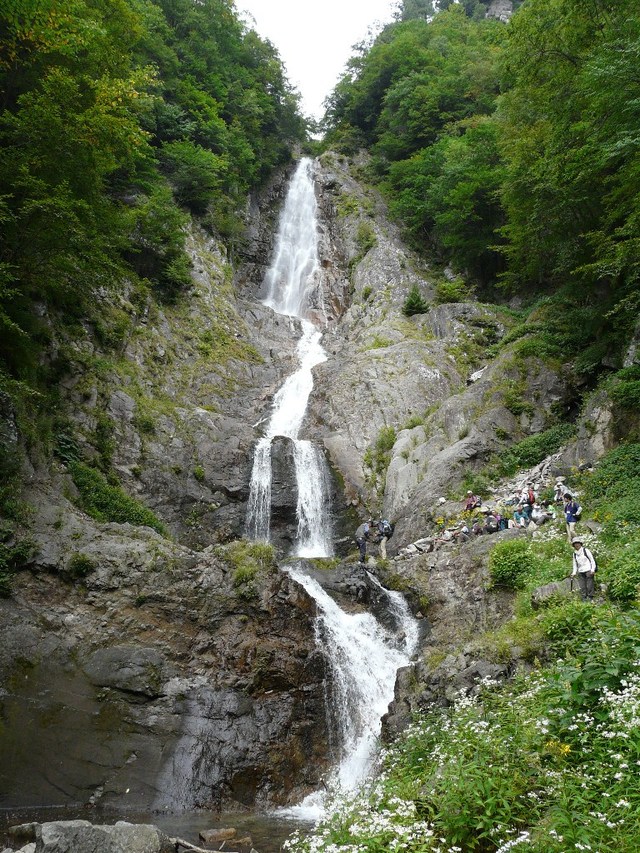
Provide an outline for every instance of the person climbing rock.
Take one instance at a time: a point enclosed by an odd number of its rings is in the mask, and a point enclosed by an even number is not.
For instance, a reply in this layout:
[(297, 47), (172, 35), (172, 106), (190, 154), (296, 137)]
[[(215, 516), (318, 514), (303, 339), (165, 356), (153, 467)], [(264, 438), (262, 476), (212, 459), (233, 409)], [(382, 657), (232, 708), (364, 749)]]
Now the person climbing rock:
[(355, 540), (359, 550), (359, 562), (364, 565), (366, 558), (366, 548), (367, 542), (373, 540), (375, 537), (375, 529), (373, 523), (373, 519), (370, 518), (358, 527), (355, 533)]
[(582, 600), (593, 600), (594, 592), (594, 578), (597, 567), (596, 561), (591, 551), (587, 549), (579, 536), (574, 536), (571, 543), (574, 550), (573, 557), (573, 567), (571, 578), (577, 577)]

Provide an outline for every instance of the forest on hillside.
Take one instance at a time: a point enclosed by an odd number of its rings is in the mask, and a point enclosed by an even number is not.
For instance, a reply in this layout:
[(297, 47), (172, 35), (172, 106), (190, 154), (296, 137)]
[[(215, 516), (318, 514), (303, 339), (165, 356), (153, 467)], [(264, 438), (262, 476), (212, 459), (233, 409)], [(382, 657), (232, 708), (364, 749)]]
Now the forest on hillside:
[[(305, 124), (275, 48), (240, 21), (232, 0), (73, 0), (8, 0), (0, 10), (0, 217), (3, 235), (0, 251), (0, 387), (11, 391), (11, 380), (36, 388), (46, 377), (38, 376), (39, 345), (46, 333), (33, 306), (39, 303), (58, 310), (67, 322), (92, 314), (96, 293), (122, 288), (125, 280), (135, 302), (151, 289), (160, 299), (173, 299), (190, 280), (182, 230), (188, 213), (198, 216), (205, 226), (233, 246), (242, 226), (240, 216), (248, 193), (291, 157), (292, 146), (306, 136)], [(104, 336), (117, 335), (117, 329), (103, 329)]]
[[(638, 233), (640, 210), (640, 10), (635, 0), (528, 0), (517, 7), (508, 25), (485, 17), (486, 2), (441, 3), (434, 18), (431, 2), (404, 0), (395, 21), (355, 54), (327, 103), (325, 145), (350, 155), (364, 146), (373, 157), (365, 178), (381, 187), (409, 242), (427, 257), (449, 262), (464, 277), (455, 298), (465, 299), (474, 285), (480, 297), (503, 299), (518, 295), (530, 309), (523, 350), (573, 363), (579, 381), (591, 385), (601, 373), (621, 366), (621, 354), (632, 335), (640, 305), (640, 244)], [(627, 402), (640, 403), (637, 384)]]

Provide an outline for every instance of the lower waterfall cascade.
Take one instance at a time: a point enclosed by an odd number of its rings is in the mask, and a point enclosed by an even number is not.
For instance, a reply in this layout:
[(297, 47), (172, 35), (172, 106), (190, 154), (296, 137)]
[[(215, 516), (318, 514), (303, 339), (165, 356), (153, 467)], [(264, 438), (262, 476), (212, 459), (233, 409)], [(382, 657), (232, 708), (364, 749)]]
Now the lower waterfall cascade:
[(335, 749), (336, 768), (326, 783), (326, 789), (312, 793), (298, 805), (284, 811), (293, 817), (317, 819), (324, 813), (328, 791), (354, 792), (366, 778), (374, 762), (382, 718), (394, 696), (395, 677), (398, 670), (409, 664), (418, 642), (418, 626), (401, 594), (385, 590), (378, 584), (390, 601), (390, 609), (397, 626), (395, 635), (368, 612), (345, 613), (315, 579), (306, 574), (299, 564), (287, 568), (289, 575), (306, 590), (316, 603), (318, 614), (316, 621), (316, 640), (324, 651), (332, 672), (333, 691), (327, 702), (327, 715), (336, 740)]

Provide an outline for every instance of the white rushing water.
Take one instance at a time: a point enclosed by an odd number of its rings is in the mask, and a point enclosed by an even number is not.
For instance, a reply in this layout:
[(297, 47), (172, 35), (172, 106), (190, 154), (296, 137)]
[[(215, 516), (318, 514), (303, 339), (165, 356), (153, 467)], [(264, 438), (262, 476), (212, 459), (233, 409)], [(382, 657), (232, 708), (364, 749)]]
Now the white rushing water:
[[(371, 613), (345, 613), (314, 579), (305, 574), (299, 567), (289, 567), (288, 572), (314, 599), (318, 607), (316, 626), (317, 641), (324, 650), (332, 672), (332, 695), (328, 698), (329, 727), (337, 733), (337, 768), (333, 778), (328, 781), (327, 789), (354, 792), (366, 778), (372, 766), (381, 729), (381, 720), (394, 696), (395, 679), (398, 668), (408, 665), (417, 646), (418, 636), (417, 624), (405, 603), (396, 607), (395, 614), (398, 621), (398, 635), (386, 630)], [(285, 811), (292, 816), (314, 820), (324, 814), (326, 791), (313, 792), (300, 804)], [(384, 590), (385, 594), (397, 601), (394, 593)]]
[(309, 158), (302, 158), (290, 183), (277, 234), (274, 258), (265, 278), (267, 293), (264, 303), (281, 314), (303, 318), (312, 305), (319, 290), (318, 274), (320, 267), (318, 256), (317, 205), (313, 183), (312, 163)]
[(313, 368), (327, 359), (320, 342), (322, 334), (304, 315), (314, 303), (322, 304), (317, 274), (318, 270), (316, 203), (312, 177), (312, 163), (307, 157), (300, 162), (292, 179), (280, 221), (274, 257), (265, 280), (268, 290), (265, 303), (278, 313), (300, 318), (302, 333), (297, 346), (298, 368), (283, 384), (274, 397), (270, 418), (263, 438), (258, 441), (254, 455), (246, 523), (247, 534), (250, 538), (268, 542), (270, 537), (271, 499), (271, 442), (277, 436), (289, 437), (294, 443), (294, 455), (298, 492), (297, 509), (298, 527), (294, 555), (325, 557), (331, 555), (331, 530), (327, 522), (328, 482), (324, 458), (318, 448), (298, 438), (313, 387)]

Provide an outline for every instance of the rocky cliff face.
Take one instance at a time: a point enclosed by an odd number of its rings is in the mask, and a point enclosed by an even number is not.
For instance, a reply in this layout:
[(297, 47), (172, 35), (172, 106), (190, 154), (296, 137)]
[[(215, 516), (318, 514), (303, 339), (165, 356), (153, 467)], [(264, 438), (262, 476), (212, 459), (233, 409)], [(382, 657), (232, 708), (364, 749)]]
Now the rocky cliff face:
[[(267, 561), (249, 582), (239, 582), (232, 549), (212, 546), (199, 553), (169, 542), (148, 529), (112, 524), (96, 526), (68, 506), (62, 506), (54, 489), (31, 495), (39, 512), (32, 532), (40, 544), (31, 573), (21, 573), (13, 598), (0, 601), (0, 675), (4, 688), (2, 699), (3, 727), (0, 742), (0, 788), (4, 802), (16, 805), (89, 802), (122, 808), (212, 808), (286, 803), (317, 787), (328, 757), (324, 701), (325, 663), (315, 646), (313, 626), (314, 606), (305, 593)], [(81, 583), (72, 575), (80, 554), (87, 572)]]

